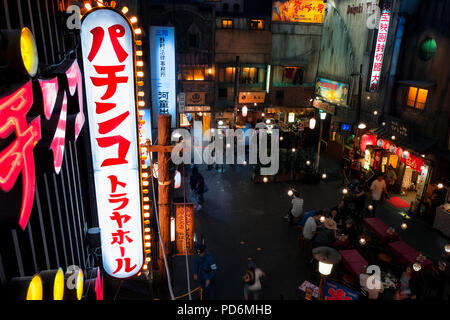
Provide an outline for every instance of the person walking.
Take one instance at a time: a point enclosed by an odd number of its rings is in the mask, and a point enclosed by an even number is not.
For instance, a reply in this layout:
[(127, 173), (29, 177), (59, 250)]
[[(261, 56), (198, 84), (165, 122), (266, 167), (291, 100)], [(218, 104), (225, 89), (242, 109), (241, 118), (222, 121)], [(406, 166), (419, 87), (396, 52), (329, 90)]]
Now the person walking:
[(253, 261), (249, 261), (248, 265), (248, 269), (243, 277), (244, 287), (244, 296), (245, 300), (249, 300), (249, 293), (252, 293), (253, 297), (253, 300), (258, 300), (262, 287), (261, 280), (260, 282), (261, 277), (265, 277), (266, 275), (263, 270), (257, 267)]
[(194, 264), (194, 280), (201, 282), (201, 286), (204, 293), (205, 300), (214, 300), (215, 294), (215, 277), (217, 269), (217, 266), (214, 259), (206, 250), (206, 245), (200, 244), (197, 248), (197, 253), (195, 257)]
[(379, 175), (376, 180), (373, 181), (370, 187), (370, 192), (372, 201), (373, 211), (372, 209), (373, 215), (375, 215), (376, 210), (377, 206), (382, 198), (384, 191), (387, 195), (387, 188), (385, 180), (383, 175)]
[(300, 194), (297, 190), (296, 192), (295, 190), (293, 198), (291, 202), (291, 206), (289, 210), (287, 215), (284, 218), (290, 222), (293, 225), (295, 221), (300, 220), (303, 213), (303, 205), (304, 201), (301, 197), (300, 199)]
[(392, 165), (389, 165), (388, 168), (386, 176), (387, 187), (387, 191), (392, 193), (393, 189), (394, 186), (397, 179), (397, 175)]
[(191, 175), (190, 180), (190, 186), (192, 191), (193, 191), (196, 204), (195, 209), (197, 210), (201, 210), (204, 202), (204, 198), (203, 195), (205, 191), (205, 184), (203, 176), (199, 173), (198, 167), (194, 165)]

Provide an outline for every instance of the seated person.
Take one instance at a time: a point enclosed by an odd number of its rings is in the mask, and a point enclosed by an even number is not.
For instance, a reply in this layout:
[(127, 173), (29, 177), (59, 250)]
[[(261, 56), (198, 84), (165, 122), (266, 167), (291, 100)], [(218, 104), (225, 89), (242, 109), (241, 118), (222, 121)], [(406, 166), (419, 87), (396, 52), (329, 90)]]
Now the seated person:
[(326, 247), (332, 247), (333, 244), (336, 240), (336, 229), (337, 231), (336, 223), (333, 219), (329, 218), (327, 218), (323, 224), (324, 228), (317, 234), (313, 240), (312, 245), (313, 248), (325, 246)]
[[(312, 210), (304, 214), (300, 223), (301, 226), (304, 226), (309, 217), (314, 217), (316, 212), (315, 210)], [(318, 213), (319, 216), (323, 216), (325, 215), (325, 211), (323, 210), (319, 210)]]
[(394, 299), (397, 300), (403, 300), (411, 298), (411, 294), (412, 294), (410, 287), (410, 281), (412, 277), (413, 271), (412, 267), (411, 266), (407, 266), (405, 270), (402, 274), (400, 280), (400, 289), (397, 291)]
[(338, 229), (341, 229), (343, 225), (343, 216), (340, 211), (338, 207), (333, 207), (327, 217), (330, 218), (336, 222), (336, 225)]
[(353, 220), (349, 218), (345, 220), (345, 225), (342, 229), (341, 232), (345, 235), (347, 236), (351, 246), (357, 246), (358, 240), (358, 232), (355, 225)]
[(369, 273), (367, 273), (367, 267), (364, 267), (361, 274), (359, 279), (361, 288), (362, 289), (366, 292), (367, 292), (367, 298), (370, 299), (378, 299), (380, 293), (384, 292), (384, 287), (381, 281), (374, 279), (372, 280), (368, 278), (372, 275)]

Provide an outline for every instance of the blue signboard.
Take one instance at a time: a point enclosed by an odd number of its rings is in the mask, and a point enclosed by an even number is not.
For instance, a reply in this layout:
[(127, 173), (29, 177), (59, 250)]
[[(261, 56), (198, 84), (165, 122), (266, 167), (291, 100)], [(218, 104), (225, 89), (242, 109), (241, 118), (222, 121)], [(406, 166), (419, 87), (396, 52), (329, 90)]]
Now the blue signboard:
[(347, 124), (343, 123), (342, 126), (342, 131), (350, 131), (351, 127), (350, 124)]
[(174, 35), (175, 31), (173, 27), (168, 27), (152, 26), (150, 29), (150, 50), (151, 72), (152, 106), (153, 123), (157, 125), (157, 118), (158, 114), (170, 114), (172, 117), (171, 127), (176, 128), (176, 84), (175, 61), (175, 42)]
[(332, 281), (327, 280), (324, 287), (324, 300), (358, 300), (359, 296), (359, 293), (340, 284)]

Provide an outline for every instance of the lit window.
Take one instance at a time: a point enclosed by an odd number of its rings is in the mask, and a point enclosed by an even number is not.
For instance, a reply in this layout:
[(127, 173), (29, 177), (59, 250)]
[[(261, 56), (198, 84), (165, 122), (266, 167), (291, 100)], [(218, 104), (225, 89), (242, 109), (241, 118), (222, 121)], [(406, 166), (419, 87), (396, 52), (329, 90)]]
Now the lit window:
[(187, 68), (183, 68), (183, 80), (186, 81), (204, 81), (205, 79), (205, 68), (203, 67), (185, 67)]
[(407, 106), (422, 110), (425, 108), (426, 100), (427, 100), (428, 90), (414, 87), (409, 87), (409, 89), (407, 99)]
[(233, 22), (233, 20), (231, 19), (222, 19), (222, 28), (232, 28)]
[(251, 19), (250, 22), (250, 29), (255, 30), (263, 30), (264, 28), (264, 20)]
[(220, 68), (219, 71), (219, 82), (226, 83), (231, 83), (235, 81), (235, 68), (233, 67), (227, 67), (225, 68)]
[(244, 67), (241, 70), (240, 83), (247, 84), (254, 84), (258, 83), (258, 68)]

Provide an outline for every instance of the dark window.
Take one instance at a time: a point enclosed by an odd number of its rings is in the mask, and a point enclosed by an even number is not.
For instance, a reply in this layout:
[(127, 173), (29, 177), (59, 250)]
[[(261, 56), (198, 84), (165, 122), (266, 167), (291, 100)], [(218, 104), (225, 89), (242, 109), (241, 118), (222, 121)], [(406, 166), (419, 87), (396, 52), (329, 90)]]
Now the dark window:
[(227, 96), (227, 88), (219, 88), (218, 94), (219, 98), (226, 98)]
[(239, 11), (240, 7), (240, 5), (236, 3), (233, 5), (233, 10), (235, 11)]
[(224, 3), (223, 5), (223, 9), (224, 11), (228, 11), (229, 7), (229, 4), (228, 3)]
[(276, 93), (276, 99), (282, 101), (284, 98), (284, 91), (282, 90), (277, 90)]
[(198, 35), (196, 34), (189, 34), (189, 47), (196, 48), (200, 47), (199, 46), (198, 39)]

